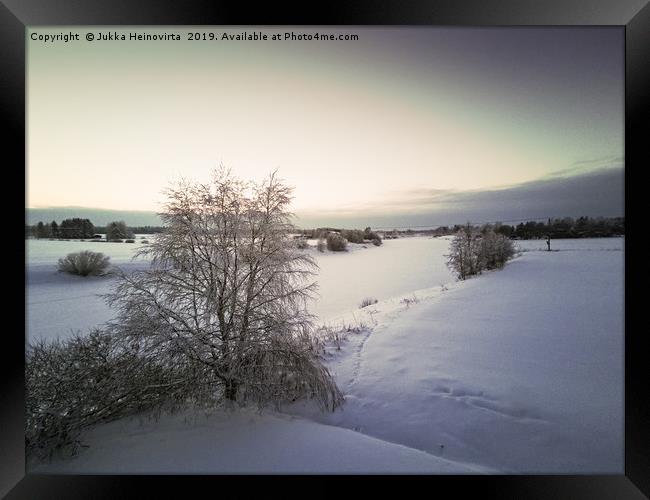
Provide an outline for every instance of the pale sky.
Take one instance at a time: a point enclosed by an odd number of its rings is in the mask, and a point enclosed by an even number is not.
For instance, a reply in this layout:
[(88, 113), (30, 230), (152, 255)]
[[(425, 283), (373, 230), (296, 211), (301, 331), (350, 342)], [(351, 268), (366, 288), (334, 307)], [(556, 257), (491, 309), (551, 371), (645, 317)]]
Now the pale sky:
[[(414, 200), (424, 198), (424, 207), (441, 194), (490, 191), (557, 177), (568, 177), (608, 168), (623, 168), (624, 65), (622, 28), (272, 28), (64, 28), (31, 27), (28, 31), (28, 124), (27, 207), (77, 206), (127, 210), (159, 210), (162, 189), (179, 176), (207, 182), (211, 169), (222, 163), (243, 179), (261, 180), (273, 168), (294, 188), (294, 211), (310, 214), (327, 211), (361, 215), (385, 208), (414, 210)], [(358, 33), (359, 41), (186, 41), (188, 31), (222, 34), (261, 31), (270, 34), (291, 31), (298, 33)], [(86, 33), (177, 33), (182, 41), (85, 41)], [(31, 41), (31, 35), (67, 33), (80, 33), (80, 41)]]

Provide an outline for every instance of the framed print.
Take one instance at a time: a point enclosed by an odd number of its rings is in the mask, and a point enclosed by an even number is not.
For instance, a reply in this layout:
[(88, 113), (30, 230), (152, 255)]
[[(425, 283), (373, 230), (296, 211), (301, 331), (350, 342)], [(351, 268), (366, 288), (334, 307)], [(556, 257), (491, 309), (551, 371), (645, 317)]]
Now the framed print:
[[(126, 496), (151, 486), (182, 492), (188, 482), (238, 481), (242, 474), (264, 489), (279, 480), (313, 482), (339, 479), (379, 486), (399, 480), (504, 498), (643, 498), (649, 491), (647, 364), (640, 318), (639, 211), (633, 193), (640, 186), (641, 132), (646, 128), (650, 7), (644, 1), (536, 3), (431, 2), (331, 5), (310, 13), (200, 2), (115, 4), (7, 0), (2, 8), (3, 106), (11, 154), (9, 193), (24, 200), (25, 245), (13, 238), (6, 263), (25, 258), (25, 273), (10, 265), (26, 294), (8, 293), (6, 307), (26, 337), (7, 329), (3, 368), (2, 491), (9, 498)], [(6, 204), (12, 220), (19, 220), (20, 199)]]

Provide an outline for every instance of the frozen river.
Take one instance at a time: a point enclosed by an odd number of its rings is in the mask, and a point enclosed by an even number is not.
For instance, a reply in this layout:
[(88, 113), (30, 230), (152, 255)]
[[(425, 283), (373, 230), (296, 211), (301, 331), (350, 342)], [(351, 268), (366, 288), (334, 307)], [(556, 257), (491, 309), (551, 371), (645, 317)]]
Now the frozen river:
[[(364, 298), (369, 297), (381, 300), (405, 294), (415, 290), (438, 286), (455, 280), (446, 265), (449, 238), (412, 237), (385, 241), (381, 248), (370, 245), (350, 245), (351, 251), (339, 253), (330, 252), (320, 253), (313, 248), (309, 250), (319, 264), (319, 272), (313, 279), (319, 283), (319, 298), (310, 305), (310, 310), (318, 316), (320, 322), (332, 323), (348, 312), (356, 309)], [(26, 313), (28, 338), (64, 338), (74, 331), (84, 332), (111, 319), (113, 315), (100, 295), (109, 292), (113, 281), (109, 278), (89, 277), (85, 278), (57, 273), (56, 261), (68, 253), (88, 249), (102, 252), (110, 256), (112, 263), (126, 269), (146, 267), (147, 262), (130, 260), (136, 249), (142, 245), (139, 236), (134, 244), (70, 241), (26, 240), (27, 266)], [(552, 249), (600, 248), (623, 250), (624, 238), (594, 240), (553, 240)], [(525, 250), (534, 251), (544, 249), (546, 245), (544, 240), (516, 242)]]

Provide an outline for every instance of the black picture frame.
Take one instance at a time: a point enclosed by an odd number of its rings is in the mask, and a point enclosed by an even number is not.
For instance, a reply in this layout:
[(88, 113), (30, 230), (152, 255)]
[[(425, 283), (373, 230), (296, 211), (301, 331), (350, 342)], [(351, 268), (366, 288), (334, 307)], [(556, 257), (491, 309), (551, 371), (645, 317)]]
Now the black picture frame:
[[(395, 477), (391, 476), (347, 477), (348, 483), (362, 481), (381, 491), (397, 479), (424, 486), (429, 494), (440, 493), (442, 487), (458, 496), (468, 494), (501, 498), (617, 498), (643, 498), (650, 495), (650, 404), (647, 381), (650, 380), (644, 338), (646, 329), (639, 328), (642, 296), (632, 290), (641, 283), (640, 244), (641, 211), (631, 193), (640, 188), (640, 172), (643, 168), (643, 131), (648, 128), (648, 96), (650, 92), (650, 10), (647, 0), (557, 0), (542, 2), (531, 0), (482, 1), (478, 0), (414, 1), (409, 2), (370, 0), (361, 2), (323, 3), (311, 8), (284, 8), (276, 4), (255, 5), (196, 0), (177, 2), (166, 0), (114, 1), (109, 3), (98, 0), (3, 0), (0, 10), (1, 93), (3, 120), (8, 145), (5, 168), (6, 192), (16, 199), (4, 204), (12, 222), (24, 221), (25, 214), (19, 204), (25, 193), (25, 83), (26, 27), (37, 25), (414, 25), (463, 26), (620, 26), (625, 28), (626, 81), (625, 86), (625, 209), (626, 215), (625, 296), (625, 473), (620, 475), (586, 476), (465, 476)], [(24, 321), (24, 298), (18, 293), (8, 293), (5, 300), (5, 309), (16, 321), (16, 328), (5, 328), (1, 352), (2, 357), (0, 447), (2, 458), (0, 473), (0, 494), (10, 498), (122, 498), (157, 492), (187, 494), (188, 484), (222, 491), (224, 481), (258, 485), (269, 490), (288, 480), (306, 495), (333, 478), (325, 476), (233, 478), (206, 476), (86, 476), (25, 474), (24, 445), (24, 341), (16, 332)], [(11, 237), (4, 247), (13, 263), (25, 257), (25, 244)], [(11, 279), (17, 282), (26, 278), (16, 263)], [(308, 490), (297, 485), (306, 481), (313, 483)]]

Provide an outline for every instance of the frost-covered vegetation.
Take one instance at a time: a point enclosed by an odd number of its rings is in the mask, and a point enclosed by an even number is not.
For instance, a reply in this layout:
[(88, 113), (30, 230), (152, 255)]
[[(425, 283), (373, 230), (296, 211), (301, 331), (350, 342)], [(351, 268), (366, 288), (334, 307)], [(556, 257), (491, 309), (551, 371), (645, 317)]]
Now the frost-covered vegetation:
[(85, 250), (78, 252), (69, 254), (65, 257), (58, 260), (58, 271), (83, 276), (100, 276), (105, 274), (110, 264), (110, 258), (102, 253)]
[(187, 358), (175, 357), (169, 353), (160, 353), (153, 358), (135, 344), (126, 343), (107, 332), (96, 329), (85, 335), (77, 335), (62, 341), (46, 342), (41, 340), (29, 345), (26, 354), (26, 452), (31, 459), (49, 459), (76, 453), (81, 445), (79, 434), (85, 429), (99, 423), (146, 411), (177, 408), (191, 400), (206, 402), (213, 396), (204, 384), (197, 384), (195, 377), (203, 368)]
[(511, 240), (504, 235), (495, 233), (491, 227), (477, 228), (468, 223), (456, 234), (451, 243), (448, 265), (457, 275), (459, 279), (463, 280), (470, 276), (478, 274), (485, 270), (490, 270), (500, 268), (515, 255), (515, 247)]
[[(39, 472), (121, 473), (328, 472), (540, 473), (593, 471), (614, 472), (621, 463), (621, 366), (620, 362), (623, 239), (560, 240), (549, 253), (543, 241), (518, 242), (528, 251), (503, 271), (475, 280), (453, 282), (457, 272), (444, 259), (454, 238), (406, 237), (386, 242), (381, 251), (363, 250), (361, 244), (348, 243), (349, 252), (329, 253), (323, 235), (323, 252), (299, 250), (300, 239), (292, 229), (280, 251), (312, 258), (318, 262), (319, 299), (306, 309), (324, 323), (307, 327), (291, 341), (280, 343), (269, 330), (287, 318), (270, 307), (260, 329), (245, 339), (270, 347), (267, 353), (295, 349), (309, 364), (290, 373), (262, 355), (248, 358), (237, 342), (246, 301), (249, 255), (244, 237), (230, 247), (237, 264), (231, 258), (226, 287), (237, 298), (228, 352), (239, 362), (229, 371), (241, 380), (235, 399), (227, 399), (227, 386), (210, 365), (228, 367), (217, 328), (204, 337), (192, 337), (209, 323), (209, 314), (201, 315), (197, 330), (191, 316), (194, 303), (189, 290), (200, 290), (196, 304), (217, 304), (219, 300), (201, 298), (208, 286), (209, 266), (192, 276), (193, 258), (227, 262), (219, 253), (186, 252), (180, 258), (157, 258), (154, 252), (135, 263), (128, 260), (142, 246), (102, 244), (137, 286), (128, 285), (131, 311), (141, 309), (139, 316), (121, 308), (115, 321), (84, 335), (69, 335), (70, 328), (86, 330), (115, 316), (116, 309), (102, 308), (95, 294), (108, 291), (114, 280), (73, 279), (53, 272), (58, 256), (90, 246), (88, 242), (28, 241), (28, 337), (33, 339), (27, 351), (27, 442), (29, 458), (55, 460), (28, 466)], [(500, 266), (499, 235), (494, 227), (471, 228), (469, 242), (477, 271)], [(179, 209), (175, 232), (157, 239), (178, 256), (178, 241), (200, 242), (209, 209), (198, 219)], [(346, 404), (337, 412), (321, 412), (323, 398), (305, 382), (326, 374), (332, 384), (321, 385), (345, 394)], [(288, 454), (277, 443), (288, 438), (297, 442)], [(558, 299), (571, 305), (548, 317)], [(538, 436), (536, 454), (530, 454), (530, 434)], [(253, 407), (226, 410), (235, 401)], [(37, 339), (58, 337), (69, 339), (46, 343)], [(215, 363), (208, 339), (217, 345)], [(81, 451), (78, 460), (60, 457)], [(267, 368), (242, 366), (250, 360)], [(256, 404), (272, 406), (255, 414)], [(250, 223), (241, 222), (240, 237)]]
[[(288, 210), (292, 191), (272, 174), (261, 184), (243, 182), (221, 168), (208, 185), (183, 182), (169, 188), (163, 218), (167, 228), (151, 244), (141, 247), (138, 254), (148, 256), (151, 267), (131, 272), (116, 272), (116, 285), (106, 299), (118, 315), (103, 331), (61, 343), (31, 345), (27, 355), (29, 414), (31, 438), (29, 449), (42, 456), (74, 444), (76, 433), (88, 425), (149, 409), (199, 401), (253, 403), (261, 407), (308, 397), (315, 400), (323, 410), (333, 410), (344, 401), (334, 381), (313, 350), (311, 316), (306, 309), (306, 301), (314, 295), (315, 283), (309, 281), (317, 266), (311, 256), (296, 249), (288, 235), (294, 230)], [(90, 262), (103, 262), (103, 255), (85, 251), (61, 261), (82, 273), (94, 269)]]
[(348, 243), (358, 244), (371, 243), (376, 246), (381, 246), (382, 240), (377, 232), (372, 231), (370, 227), (366, 227), (363, 231), (359, 229), (346, 229), (328, 228), (306, 229), (300, 230), (300, 236), (304, 239), (317, 239), (316, 249), (320, 252), (330, 251), (337, 252), (346, 251), (348, 248)]
[(379, 301), (375, 298), (369, 297), (367, 297), (363, 299), (359, 306), (359, 308), (364, 308), (371, 305), (375, 304)]
[[(622, 335), (623, 239), (558, 240), (555, 252), (546, 252), (545, 242), (530, 241), (517, 243), (529, 250), (502, 271), (473, 280), (455, 282), (444, 258), (452, 238), (412, 237), (387, 242), (381, 251), (353, 251), (340, 255), (312, 253), (320, 265), (318, 280), (321, 297), (312, 312), (327, 320), (326, 326), (314, 329), (310, 347), (332, 373), (339, 388), (346, 394), (346, 404), (337, 412), (321, 412), (313, 402), (303, 399), (258, 413), (254, 407), (230, 412), (219, 407), (221, 391), (210, 391), (206, 400), (190, 395), (195, 401), (185, 406), (170, 396), (168, 402), (115, 420), (83, 428), (75, 439), (83, 445), (79, 458), (29, 466), (32, 471), (51, 473), (267, 473), (271, 472), (352, 473), (548, 473), (614, 473), (622, 468)], [(54, 318), (43, 301), (55, 282), (72, 296), (85, 296), (66, 303), (69, 319), (46, 332), (64, 335), (69, 327), (85, 329), (89, 326), (71, 321), (86, 314), (90, 325), (100, 312), (92, 303), (94, 292), (106, 290), (109, 280), (68, 280), (56, 276), (42, 285), (29, 285), (33, 316)], [(42, 263), (28, 269), (36, 280), (44, 279), (57, 259), (45, 261), (32, 251), (28, 257)], [(31, 241), (32, 249), (61, 246), (61, 242)], [(375, 297), (380, 301), (371, 307), (357, 308), (363, 297)], [(28, 322), (30, 337), (42, 334), (35, 320)], [(106, 245), (111, 251), (126, 252), (127, 245)], [(535, 453), (530, 453), (530, 435), (537, 435)], [(289, 440), (296, 445), (288, 448), (276, 444)], [(48, 296), (61, 300), (62, 291)], [(557, 300), (568, 305), (557, 310)], [(69, 241), (65, 247), (84, 244)]]
[(344, 237), (337, 233), (332, 232), (327, 235), (326, 240), (326, 246), (328, 250), (333, 251), (344, 251), (347, 249), (347, 245), (348, 241)]

